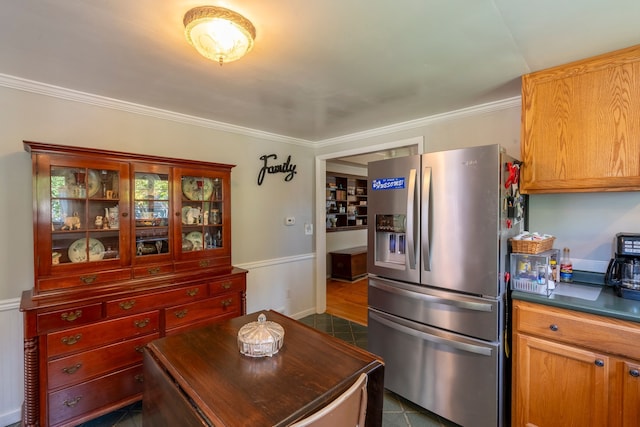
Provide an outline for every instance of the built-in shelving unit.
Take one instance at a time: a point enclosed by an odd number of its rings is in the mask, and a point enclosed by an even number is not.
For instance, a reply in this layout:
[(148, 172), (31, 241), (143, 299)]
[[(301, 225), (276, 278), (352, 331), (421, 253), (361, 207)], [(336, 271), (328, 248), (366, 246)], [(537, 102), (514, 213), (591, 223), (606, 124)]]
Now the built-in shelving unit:
[(326, 180), (326, 226), (328, 232), (366, 228), (367, 224), (367, 178), (361, 176), (334, 174), (327, 173)]

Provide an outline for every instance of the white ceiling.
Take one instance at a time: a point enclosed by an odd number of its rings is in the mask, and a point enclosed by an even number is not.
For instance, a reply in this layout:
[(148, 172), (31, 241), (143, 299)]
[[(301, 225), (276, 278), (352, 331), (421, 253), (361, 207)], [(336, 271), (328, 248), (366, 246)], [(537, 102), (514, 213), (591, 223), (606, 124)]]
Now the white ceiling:
[[(2, 0), (0, 19), (0, 74), (2, 74), (298, 139), (316, 142), (519, 95), (522, 74), (640, 43), (640, 0), (197, 0)], [(225, 6), (241, 13), (256, 25), (257, 35), (254, 48), (245, 58), (222, 66), (200, 57), (184, 38), (182, 19), (188, 9), (205, 4)]]

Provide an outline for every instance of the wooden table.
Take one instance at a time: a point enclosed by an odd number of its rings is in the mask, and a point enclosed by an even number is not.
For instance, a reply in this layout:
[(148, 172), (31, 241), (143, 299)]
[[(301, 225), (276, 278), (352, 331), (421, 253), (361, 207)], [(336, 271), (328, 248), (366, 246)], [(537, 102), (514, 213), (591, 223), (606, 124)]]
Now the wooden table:
[(367, 274), (367, 246), (359, 246), (330, 252), (331, 260), (331, 278), (343, 279), (353, 281)]
[(283, 348), (272, 357), (252, 358), (239, 353), (237, 345), (237, 333), (244, 324), (257, 320), (258, 313), (235, 318), (184, 333), (155, 340), (147, 345), (144, 356), (145, 383), (143, 401), (143, 425), (147, 427), (178, 426), (184, 427), (213, 425), (226, 427), (239, 426), (286, 426), (317, 411), (349, 388), (363, 371), (369, 373), (366, 426), (381, 426), (382, 418), (384, 365), (379, 357), (273, 311), (264, 311), (267, 319), (281, 324), (285, 331)]

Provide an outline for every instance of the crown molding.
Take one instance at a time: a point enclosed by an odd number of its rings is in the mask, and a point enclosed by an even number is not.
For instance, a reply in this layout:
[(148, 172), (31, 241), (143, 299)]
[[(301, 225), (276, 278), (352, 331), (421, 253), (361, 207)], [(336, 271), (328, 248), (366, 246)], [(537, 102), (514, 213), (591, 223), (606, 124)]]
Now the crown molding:
[(0, 74), (0, 86), (76, 102), (157, 118), (170, 121), (253, 137), (279, 142), (310, 147), (314, 146), (313, 142), (234, 125), (156, 108), (66, 88), (29, 80), (5, 74)]
[(517, 96), (511, 98), (478, 105), (422, 118), (373, 129), (316, 142), (315, 147), (323, 147), (351, 142), (369, 138), (387, 135), (391, 133), (405, 131), (427, 126), (439, 122), (463, 118), (469, 116), (473, 116), (521, 106), (521, 97)]
[(124, 101), (43, 83), (4, 74), (0, 74), (0, 86), (23, 91), (110, 109), (117, 110), (200, 127), (273, 141), (313, 148), (317, 148), (341, 144), (413, 129), (430, 125), (434, 123), (521, 106), (521, 97), (515, 97), (404, 122), (324, 140), (312, 141), (290, 137), (225, 123)]

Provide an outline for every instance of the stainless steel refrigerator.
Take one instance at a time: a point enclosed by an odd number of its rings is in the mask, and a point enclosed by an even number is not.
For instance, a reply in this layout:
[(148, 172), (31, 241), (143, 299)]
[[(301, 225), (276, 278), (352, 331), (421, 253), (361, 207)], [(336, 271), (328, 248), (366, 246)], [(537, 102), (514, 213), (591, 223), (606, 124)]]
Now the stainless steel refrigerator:
[(505, 414), (509, 397), (507, 329), (509, 312), (507, 295), (508, 239), (524, 230), (524, 199), (518, 192), (519, 162), (505, 154), (499, 144), (370, 162), (368, 166), (370, 189), (368, 196), (368, 261), (369, 281), (368, 311), (369, 349), (385, 359), (385, 387), (432, 412), (463, 426), (500, 426), (509, 424)]

